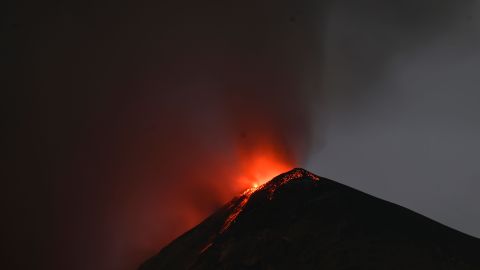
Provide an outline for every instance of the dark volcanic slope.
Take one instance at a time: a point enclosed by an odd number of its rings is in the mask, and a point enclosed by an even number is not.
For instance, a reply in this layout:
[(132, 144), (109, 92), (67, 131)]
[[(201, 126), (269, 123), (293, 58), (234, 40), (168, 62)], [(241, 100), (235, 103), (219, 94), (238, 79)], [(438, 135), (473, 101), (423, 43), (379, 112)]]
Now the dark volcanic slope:
[(168, 245), (160, 253), (143, 264), (140, 270), (177, 269), (320, 269), (324, 270), (409, 269), (450, 269), (454, 270), (473, 269), (480, 270), (480, 240), (461, 233), (397, 205), (384, 201), (330, 180), (318, 177), (302, 169), (295, 169), (275, 178), (271, 181), (255, 190), (246, 191), (241, 197), (235, 199), (203, 222)]

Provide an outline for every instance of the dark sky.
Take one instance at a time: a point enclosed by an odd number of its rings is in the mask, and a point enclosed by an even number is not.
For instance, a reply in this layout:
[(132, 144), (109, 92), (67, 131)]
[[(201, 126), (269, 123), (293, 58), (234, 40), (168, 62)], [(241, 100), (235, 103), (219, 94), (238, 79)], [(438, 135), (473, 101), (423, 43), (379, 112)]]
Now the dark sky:
[(5, 111), (8, 141), (4, 197), (4, 241), (9, 269), (134, 269), (142, 261), (249, 185), (241, 179), (254, 177), (257, 167), (302, 167), (388, 200), (399, 203), (465, 232), (479, 236), (480, 220), (477, 195), (479, 190), (477, 160), (478, 110), (479, 30), (478, 5), (477, 1), (355, 1), (150, 1), (17, 1), (8, 7), (2, 19), (2, 30), (5, 34), (7, 93)]

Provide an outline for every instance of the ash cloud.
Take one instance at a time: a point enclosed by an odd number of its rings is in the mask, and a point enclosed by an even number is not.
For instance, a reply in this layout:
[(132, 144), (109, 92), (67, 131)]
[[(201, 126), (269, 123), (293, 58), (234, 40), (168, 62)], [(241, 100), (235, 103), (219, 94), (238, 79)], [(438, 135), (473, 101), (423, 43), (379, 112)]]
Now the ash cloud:
[(480, 217), (478, 211), (471, 206), (477, 203), (478, 179), (479, 171), (472, 161), (476, 159), (479, 145), (474, 138), (479, 135), (478, 122), (479, 111), (475, 103), (479, 96), (477, 90), (479, 84), (476, 72), (479, 67), (479, 1), (358, 1), (336, 1), (329, 14), (325, 64), (326, 68), (324, 89), (328, 108), (328, 128), (322, 125), (317, 132), (326, 137), (327, 145), (321, 150), (311, 154), (306, 166), (320, 174), (337, 180), (377, 196), (410, 208), (445, 224), (475, 236), (480, 235), (479, 227)]

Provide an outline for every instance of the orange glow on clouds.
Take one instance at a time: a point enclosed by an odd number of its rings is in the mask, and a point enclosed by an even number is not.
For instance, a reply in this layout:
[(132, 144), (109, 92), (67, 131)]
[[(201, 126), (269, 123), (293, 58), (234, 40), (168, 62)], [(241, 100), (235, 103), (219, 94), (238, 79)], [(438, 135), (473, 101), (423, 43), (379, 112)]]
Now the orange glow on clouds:
[(247, 157), (243, 160), (243, 164), (240, 175), (238, 178), (238, 187), (242, 189), (242, 190), (250, 188), (256, 189), (276, 176), (282, 173), (291, 169), (292, 167), (287, 161), (283, 160), (280, 156), (276, 155), (274, 151), (265, 151), (265, 150), (258, 153), (252, 153)]

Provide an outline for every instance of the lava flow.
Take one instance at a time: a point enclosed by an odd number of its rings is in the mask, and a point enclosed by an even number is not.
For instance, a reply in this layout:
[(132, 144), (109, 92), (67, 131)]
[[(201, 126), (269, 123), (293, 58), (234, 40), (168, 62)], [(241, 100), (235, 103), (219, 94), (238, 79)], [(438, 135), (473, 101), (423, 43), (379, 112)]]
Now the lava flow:
[(257, 190), (257, 187), (253, 187), (246, 190), (239, 199), (240, 200), (238, 204), (233, 208), (232, 212), (228, 217), (225, 222), (220, 231), (220, 233), (223, 233), (230, 226), (233, 221), (235, 221), (238, 216), (242, 211), (244, 207), (249, 200), (251, 195)]
[(220, 231), (222, 233), (229, 228), (231, 224), (235, 221), (244, 208), (248, 202), (252, 194), (259, 190), (266, 190), (268, 194), (268, 199), (271, 200), (277, 188), (293, 180), (300, 179), (304, 177), (308, 177), (314, 180), (319, 180), (319, 177), (303, 169), (296, 168), (287, 173), (284, 174), (279, 177), (275, 178), (268, 182), (261, 185), (260, 186), (256, 185), (246, 190), (237, 200), (236, 204), (232, 205), (232, 211), (226, 220)]
[(268, 200), (272, 200), (275, 192), (279, 187), (288, 183), (292, 181), (301, 179), (306, 177), (316, 181), (320, 180), (319, 177), (303, 169), (295, 168), (286, 173), (280, 175), (261, 185), (255, 185), (249, 188), (242, 193), (241, 196), (235, 199), (230, 203), (230, 207), (228, 209), (230, 213), (224, 222), (218, 234), (211, 238), (209, 242), (205, 247), (201, 249), (200, 254), (201, 254), (208, 250), (213, 244), (217, 236), (223, 234), (237, 219), (244, 209), (249, 200), (254, 193), (261, 190), (266, 191)]
[(244, 174), (238, 179), (242, 186), (250, 186), (242, 194), (238, 200), (237, 203), (232, 206), (232, 212), (226, 220), (220, 232), (223, 233), (237, 217), (240, 214), (252, 195), (255, 191), (264, 187), (266, 182), (270, 180), (282, 172), (286, 171), (289, 167), (286, 162), (280, 160), (271, 152), (264, 152), (263, 155), (258, 155), (253, 159), (251, 159), (244, 171)]

